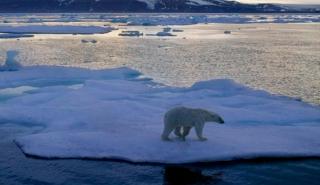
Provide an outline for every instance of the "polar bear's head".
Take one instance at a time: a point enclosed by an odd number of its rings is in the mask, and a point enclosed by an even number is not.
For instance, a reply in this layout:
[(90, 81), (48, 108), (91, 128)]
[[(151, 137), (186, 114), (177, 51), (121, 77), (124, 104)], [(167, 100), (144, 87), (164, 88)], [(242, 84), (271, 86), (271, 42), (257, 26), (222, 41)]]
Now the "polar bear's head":
[(218, 123), (223, 124), (224, 122), (223, 118), (219, 115), (213, 112), (208, 111), (206, 118), (206, 121), (209, 121)]

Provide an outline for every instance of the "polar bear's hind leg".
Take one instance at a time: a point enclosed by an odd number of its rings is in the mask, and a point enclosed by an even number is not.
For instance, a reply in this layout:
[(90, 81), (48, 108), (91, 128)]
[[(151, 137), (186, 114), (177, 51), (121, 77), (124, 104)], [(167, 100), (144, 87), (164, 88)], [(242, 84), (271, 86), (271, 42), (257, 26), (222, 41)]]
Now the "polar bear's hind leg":
[(171, 132), (172, 132), (174, 128), (169, 127), (166, 123), (163, 131), (163, 132), (161, 136), (162, 140), (166, 141), (170, 141), (169, 136)]
[(184, 141), (185, 141), (185, 138), (189, 133), (192, 127), (183, 127), (183, 129), (182, 136), (181, 136)]

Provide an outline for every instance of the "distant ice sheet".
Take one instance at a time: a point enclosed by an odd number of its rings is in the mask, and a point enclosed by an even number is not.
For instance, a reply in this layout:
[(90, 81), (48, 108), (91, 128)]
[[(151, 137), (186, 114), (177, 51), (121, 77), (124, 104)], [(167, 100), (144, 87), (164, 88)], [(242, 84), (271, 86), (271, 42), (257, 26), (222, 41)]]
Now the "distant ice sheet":
[(102, 33), (106, 33), (111, 31), (113, 29), (110, 27), (88, 26), (79, 26), (59, 25), (52, 26), (46, 25), (36, 25), (16, 26), (11, 26), (1, 25), (0, 28), (0, 33), (11, 33), (18, 34), (16, 33), (31, 34), (87, 34)]
[[(274, 95), (264, 91), (249, 88), (226, 79), (199, 82), (188, 88), (171, 87), (156, 83), (147, 78), (142, 78), (139, 72), (126, 68), (102, 70), (90, 70), (75, 68), (51, 67), (26, 67), (14, 72), (0, 72), (0, 89), (19, 89), (20, 86), (29, 88), (0, 102), (0, 124), (8, 122), (31, 127), (35, 125), (44, 128), (36, 134), (19, 137), (15, 141), (25, 154), (48, 158), (68, 158), (121, 159), (134, 162), (182, 163), (191, 162), (229, 160), (243, 158), (268, 157), (287, 157), (320, 156), (320, 141), (318, 137), (320, 133), (320, 107), (297, 101), (287, 97)], [(204, 108), (218, 113), (224, 118), (226, 125), (207, 123), (204, 130), (204, 135), (209, 139), (205, 143), (197, 140), (193, 130), (185, 143), (176, 139), (172, 142), (166, 142), (159, 140), (163, 127), (163, 116), (166, 111), (174, 106), (183, 106)]]
[[(0, 22), (8, 22), (3, 25), (15, 23), (25, 23), (29, 24), (32, 23), (73, 22), (103, 22), (126, 23), (130, 25), (142, 25), (146, 26), (157, 25), (185, 25), (207, 23), (239, 24), (258, 23), (320, 23), (320, 14), (291, 14), (287, 13), (275, 14), (264, 14), (226, 13), (214, 14), (216, 13), (200, 14), (185, 13), (169, 14), (164, 13), (154, 14), (116, 14), (118, 13), (112, 14), (108, 13), (104, 14), (99, 13), (81, 14), (66, 13), (62, 14), (36, 14), (31, 16), (22, 16), (18, 14), (4, 14), (0, 16)], [(187, 2), (200, 6), (205, 4), (203, 3), (214, 3), (212, 2), (205, 2), (201, 0), (194, 0)], [(152, 9), (154, 5), (155, 0), (141, 0), (139, 1), (144, 2)], [(224, 3), (222, 1), (217, 4)]]
[(128, 16), (124, 15), (120, 16), (106, 16), (103, 18), (108, 19), (113, 21), (111, 22), (128, 23), (131, 25), (186, 25), (206, 23), (213, 23), (236, 24), (261, 23), (313, 23), (320, 22), (320, 14), (206, 14), (208, 15), (200, 14), (174, 14), (170, 15), (162, 14), (164, 15), (144, 14), (137, 14)]
[(10, 34), (0, 34), (0, 39), (7, 39), (18, 38), (33, 37), (33, 35), (27, 34), (14, 34), (8, 33)]

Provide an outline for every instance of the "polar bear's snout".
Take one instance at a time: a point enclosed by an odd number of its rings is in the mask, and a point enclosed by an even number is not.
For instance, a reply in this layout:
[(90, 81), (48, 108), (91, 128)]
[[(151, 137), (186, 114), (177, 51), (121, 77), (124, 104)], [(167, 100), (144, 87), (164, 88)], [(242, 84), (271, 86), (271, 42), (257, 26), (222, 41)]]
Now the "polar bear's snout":
[(217, 114), (212, 112), (209, 112), (209, 116), (210, 115), (208, 119), (204, 121), (216, 122), (217, 123), (224, 124), (225, 122), (223, 118)]
[(223, 124), (226, 122), (220, 117), (219, 116), (218, 120), (219, 118), (218, 123)]

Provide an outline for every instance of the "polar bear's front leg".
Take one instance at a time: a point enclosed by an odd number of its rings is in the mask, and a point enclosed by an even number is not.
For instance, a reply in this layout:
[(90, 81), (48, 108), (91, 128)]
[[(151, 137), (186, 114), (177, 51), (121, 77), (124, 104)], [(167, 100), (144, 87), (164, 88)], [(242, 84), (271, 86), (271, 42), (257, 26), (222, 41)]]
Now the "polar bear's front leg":
[(182, 127), (176, 127), (174, 131), (174, 134), (179, 137), (182, 137), (181, 130)]
[(200, 141), (204, 141), (208, 139), (202, 136), (202, 135), (204, 124), (205, 123), (197, 123), (196, 125), (195, 123), (195, 127), (196, 133)]
[(192, 127), (183, 127), (182, 137), (183, 136), (184, 137), (188, 135)]
[(185, 138), (189, 133), (192, 127), (183, 127), (183, 129), (182, 136), (181, 136), (183, 140), (184, 142), (185, 140)]
[(161, 136), (162, 140), (166, 141), (170, 141), (169, 136), (171, 132), (172, 132), (174, 128), (171, 127), (167, 124), (165, 124), (164, 130)]

